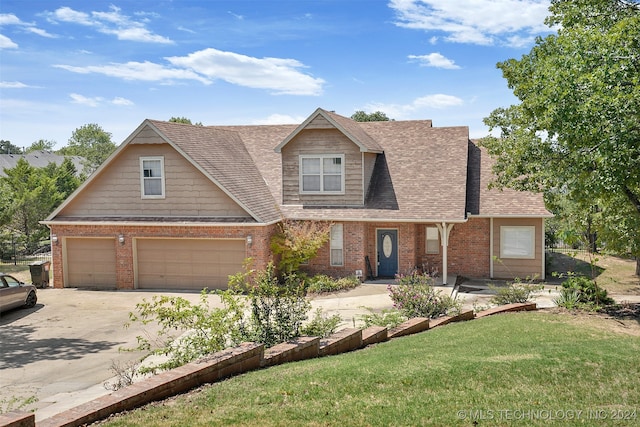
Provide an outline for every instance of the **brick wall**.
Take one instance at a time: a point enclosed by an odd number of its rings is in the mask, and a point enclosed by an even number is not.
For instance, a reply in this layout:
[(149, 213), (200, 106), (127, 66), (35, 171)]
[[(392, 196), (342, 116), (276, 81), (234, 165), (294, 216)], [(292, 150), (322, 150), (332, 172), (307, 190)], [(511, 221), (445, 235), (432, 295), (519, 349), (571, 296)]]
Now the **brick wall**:
[[(134, 266), (133, 239), (143, 237), (180, 238), (239, 238), (246, 239), (248, 235), (252, 235), (252, 244), (246, 247), (248, 257), (253, 259), (255, 268), (263, 269), (271, 259), (269, 244), (272, 235), (275, 231), (275, 225), (265, 226), (181, 226), (143, 225), (139, 226), (123, 225), (52, 225), (50, 231), (58, 237), (58, 243), (52, 246), (52, 266), (54, 273), (53, 287), (58, 288), (63, 288), (64, 266), (62, 257), (64, 238), (83, 237), (113, 237), (116, 248), (116, 288), (121, 289), (134, 289)], [(117, 238), (121, 234), (124, 238), (124, 244), (119, 244)]]
[[(330, 267), (329, 244), (325, 245), (319, 252), (317, 257), (302, 269), (308, 273), (320, 273), (338, 277), (352, 275), (357, 268), (367, 275), (364, 257), (368, 254), (374, 275), (378, 274), (376, 263), (377, 259), (376, 236), (378, 229), (394, 229), (398, 231), (399, 250), (399, 273), (407, 273), (415, 268), (442, 273), (442, 246), (438, 254), (426, 254), (426, 227), (435, 225), (433, 224), (389, 223), (345, 223), (344, 224), (344, 245), (345, 267)], [(472, 277), (489, 277), (489, 248), (490, 230), (489, 219), (472, 218), (466, 223), (455, 224), (451, 232), (448, 251), (448, 273)]]

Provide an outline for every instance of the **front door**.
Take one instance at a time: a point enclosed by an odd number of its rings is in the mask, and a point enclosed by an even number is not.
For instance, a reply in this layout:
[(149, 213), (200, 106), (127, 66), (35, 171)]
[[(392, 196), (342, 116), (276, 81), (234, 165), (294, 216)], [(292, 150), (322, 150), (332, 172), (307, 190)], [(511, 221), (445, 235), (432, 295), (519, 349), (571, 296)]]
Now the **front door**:
[(377, 231), (377, 249), (378, 271), (378, 277), (394, 277), (398, 272), (398, 234), (397, 230), (386, 230), (382, 229)]

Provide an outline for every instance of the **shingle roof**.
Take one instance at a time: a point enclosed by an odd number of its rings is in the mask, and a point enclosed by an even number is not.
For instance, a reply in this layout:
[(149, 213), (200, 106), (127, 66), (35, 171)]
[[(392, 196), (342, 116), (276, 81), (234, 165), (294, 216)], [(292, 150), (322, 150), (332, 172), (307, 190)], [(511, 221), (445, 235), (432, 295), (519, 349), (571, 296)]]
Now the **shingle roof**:
[(495, 178), (492, 169), (495, 162), (484, 148), (480, 147), (473, 141), (469, 141), (469, 181), (467, 186), (468, 202), (468, 211), (475, 215), (486, 216), (532, 216), (551, 217), (552, 215), (545, 207), (542, 194), (518, 191), (509, 188), (499, 189), (489, 189), (489, 185)]
[(31, 166), (39, 168), (45, 167), (50, 163), (54, 163), (59, 166), (64, 161), (65, 157), (69, 157), (76, 168), (78, 175), (81, 173), (84, 167), (82, 163), (83, 158), (78, 156), (67, 156), (59, 155), (49, 151), (39, 150), (24, 154), (0, 154), (0, 177), (6, 176), (4, 169), (10, 169), (15, 167), (19, 159), (24, 158)]
[(360, 123), (333, 113), (319, 109), (313, 114), (321, 114), (339, 129), (366, 143), (369, 150), (378, 153), (369, 190), (364, 206), (348, 208), (292, 205), (282, 205), (282, 171), (281, 154), (274, 150), (302, 128), (298, 125), (195, 126), (177, 123), (149, 120), (144, 122), (155, 128), (163, 137), (253, 216), (257, 222), (270, 223), (282, 218), (301, 219), (369, 221), (413, 221), (418, 222), (465, 221), (468, 213), (483, 216), (550, 216), (540, 195), (506, 189), (501, 191), (486, 188), (493, 177), (491, 169), (493, 162), (485, 151), (469, 140), (467, 127), (433, 127), (430, 120), (371, 122)]
[(310, 115), (303, 123), (298, 126), (285, 138), (279, 142), (275, 149), (278, 152), (313, 120), (318, 116), (322, 116), (330, 123), (338, 129), (359, 147), (361, 152), (382, 153), (383, 149), (374, 138), (369, 135), (359, 123), (353, 120), (325, 110), (318, 108), (315, 112)]
[(238, 133), (214, 127), (195, 126), (178, 123), (147, 120), (163, 135), (178, 147), (225, 191), (259, 221), (267, 223), (281, 220), (281, 215), (268, 187)]
[(465, 220), (466, 178), (466, 163), (468, 136), (468, 127), (433, 128), (430, 121), (388, 121), (358, 123), (384, 150), (384, 155), (380, 156), (373, 173), (377, 178), (363, 208), (348, 208), (350, 209), (292, 206), (281, 206), (284, 216), (301, 219), (328, 219), (418, 221), (461, 221)]

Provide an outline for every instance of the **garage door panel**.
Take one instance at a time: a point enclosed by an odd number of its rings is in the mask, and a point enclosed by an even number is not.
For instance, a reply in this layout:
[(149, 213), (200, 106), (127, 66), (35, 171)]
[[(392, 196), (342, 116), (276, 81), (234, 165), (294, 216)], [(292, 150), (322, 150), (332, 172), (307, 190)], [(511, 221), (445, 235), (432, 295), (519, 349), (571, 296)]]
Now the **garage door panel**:
[(81, 287), (112, 288), (116, 288), (116, 258), (115, 239), (71, 238), (67, 238), (66, 241), (66, 287)]
[(242, 271), (243, 262), (246, 256), (245, 240), (199, 239), (138, 239), (136, 244), (137, 248), (137, 275), (139, 288), (154, 289), (201, 289), (205, 288), (216, 289), (226, 289), (229, 275)]

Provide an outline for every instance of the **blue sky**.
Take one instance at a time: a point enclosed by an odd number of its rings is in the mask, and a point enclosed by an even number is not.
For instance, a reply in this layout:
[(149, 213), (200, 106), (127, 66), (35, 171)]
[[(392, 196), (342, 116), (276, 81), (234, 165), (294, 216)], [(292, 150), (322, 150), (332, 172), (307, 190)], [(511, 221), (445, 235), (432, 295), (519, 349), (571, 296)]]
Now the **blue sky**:
[(495, 63), (529, 53), (536, 36), (549, 34), (544, 22), (549, 1), (531, 0), (274, 0), (234, 1), (210, 0), (109, 0), (2, 0), (0, 7), (0, 138), (24, 147), (40, 139), (57, 141), (57, 148), (66, 145), (74, 129), (89, 123), (98, 123), (118, 145), (146, 118), (165, 120), (177, 115), (206, 125), (300, 123), (319, 106), (349, 117), (355, 110), (382, 111), (395, 120), (432, 119), (435, 126), (469, 126), (471, 138), (485, 136), (488, 131), (481, 121), (495, 108), (517, 103)]

